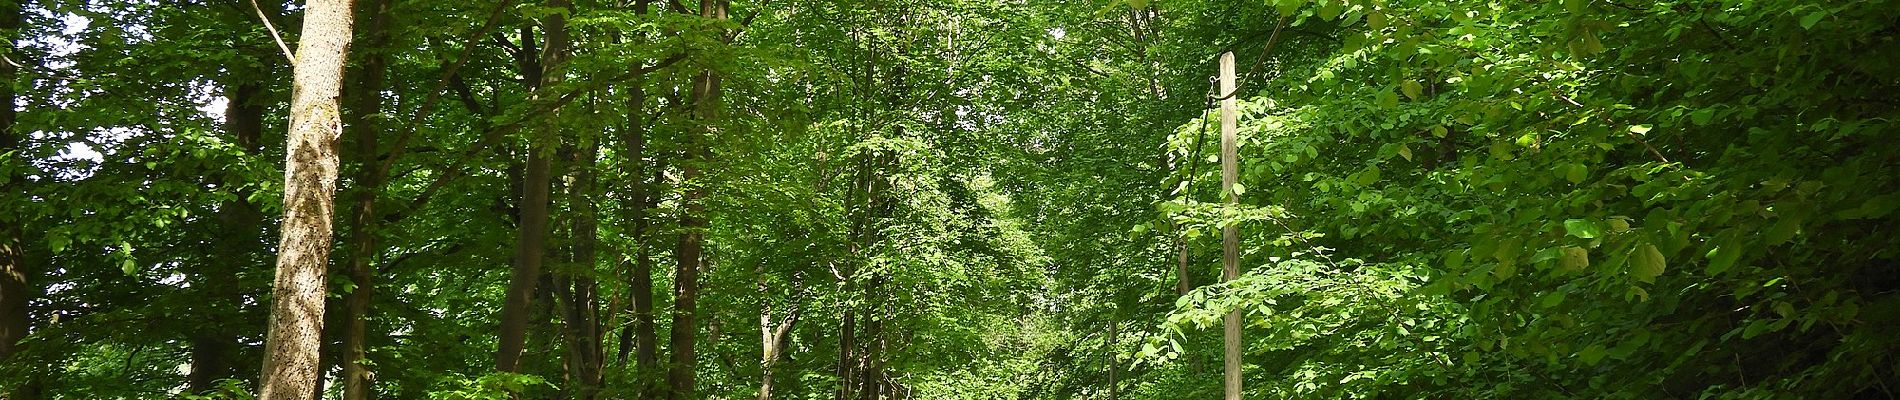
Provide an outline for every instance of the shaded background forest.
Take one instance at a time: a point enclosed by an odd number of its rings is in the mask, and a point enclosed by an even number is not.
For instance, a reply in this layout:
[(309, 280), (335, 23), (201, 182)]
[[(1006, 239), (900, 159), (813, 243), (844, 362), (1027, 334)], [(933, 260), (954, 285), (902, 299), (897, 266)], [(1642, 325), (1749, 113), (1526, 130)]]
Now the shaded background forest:
[[(1900, 4), (1890, 1), (1128, 0), (1124, 1), (894, 0), (515, 1), (359, 0), (344, 95), (343, 167), (322, 352), (324, 399), (640, 398), (1207, 399), (1220, 394), (1219, 318), (1233, 309), (1244, 313), (1246, 398), (1892, 398), (1900, 383), (1900, 273), (1895, 273), (1900, 55)], [(280, 210), (290, 65), (260, 15), (294, 45), (301, 4), (220, 0), (0, 0), (0, 82), (0, 385), (7, 399), (246, 398), (258, 384)], [(1240, 61), (1240, 186), (1220, 186), (1211, 83), (1216, 55), (1230, 50)], [(1219, 282), (1219, 226), (1240, 226), (1242, 276)], [(523, 302), (512, 324), (503, 310), (512, 290)], [(512, 339), (519, 361), (496, 360)]]

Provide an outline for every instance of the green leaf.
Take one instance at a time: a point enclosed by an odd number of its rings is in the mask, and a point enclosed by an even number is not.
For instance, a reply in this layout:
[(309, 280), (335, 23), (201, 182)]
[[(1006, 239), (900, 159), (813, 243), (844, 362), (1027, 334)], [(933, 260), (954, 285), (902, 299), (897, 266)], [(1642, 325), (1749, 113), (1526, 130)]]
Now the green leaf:
[(1799, 23), (1803, 29), (1811, 29), (1821, 20), (1829, 14), (1827, 10), (1819, 10), (1808, 14), (1800, 19)]
[(1501, 161), (1512, 161), (1515, 157), (1512, 151), (1512, 146), (1509, 142), (1501, 141), (1493, 141), (1488, 148), (1491, 156)]
[(1639, 134), (1645, 134), (1650, 131), (1652, 131), (1653, 126), (1644, 124), (1646, 125), (1632, 125), (1628, 127), (1628, 131), (1632, 133)]
[(1588, 178), (1588, 168), (1581, 164), (1573, 163), (1566, 166), (1564, 178), (1574, 184), (1581, 183)]
[(1690, 119), (1695, 125), (1702, 126), (1710, 125), (1714, 117), (1714, 109), (1704, 108), (1690, 113)]
[(1607, 355), (1606, 348), (1600, 344), (1593, 344), (1578, 352), (1578, 358), (1587, 365), (1594, 366), (1599, 362)]
[(1801, 219), (1793, 217), (1784, 216), (1778, 219), (1776, 223), (1769, 228), (1764, 237), (1766, 241), (1764, 245), (1772, 246), (1784, 243), (1792, 239), (1798, 232), (1802, 223)]
[(1706, 256), (1711, 260), (1706, 270), (1709, 275), (1719, 275), (1733, 267), (1739, 259), (1742, 252), (1741, 248), (1730, 241), (1725, 241), (1725, 243), (1710, 250)]
[(1342, 13), (1342, 6), (1340, 1), (1327, 1), (1319, 8), (1320, 17), (1325, 20), (1331, 20), (1336, 18)]
[(1398, 95), (1393, 93), (1389, 90), (1381, 90), (1376, 97), (1376, 102), (1379, 107), (1386, 108), (1396, 108), (1399, 104), (1399, 99)]
[(1413, 154), (1409, 147), (1409, 145), (1405, 144), (1401, 144), (1398, 149), (1398, 154), (1406, 160), (1411, 162), (1413, 159)]
[(1645, 243), (1637, 247), (1631, 257), (1632, 269), (1630, 273), (1636, 280), (1648, 283), (1653, 283), (1655, 278), (1664, 273), (1666, 260), (1663, 255), (1655, 246)]
[(1231, 189), (1236, 196), (1245, 194), (1246, 190), (1246, 186), (1241, 183), (1237, 182), (1233, 184)]
[(1589, 266), (1589, 262), (1588, 251), (1584, 248), (1573, 246), (1568, 246), (1561, 249), (1562, 254), (1559, 265), (1564, 271), (1569, 272), (1579, 271)]
[(1418, 100), (1423, 96), (1422, 89), (1422, 85), (1418, 82), (1414, 80), (1406, 80), (1401, 83), (1401, 89), (1405, 96), (1413, 100)]
[(1594, 220), (1576, 219), (1569, 219), (1564, 222), (1564, 227), (1569, 235), (1585, 239), (1592, 239), (1601, 235), (1601, 229)]
[(1354, 182), (1360, 185), (1372, 185), (1381, 179), (1381, 170), (1375, 166), (1368, 166), (1357, 174), (1354, 175)]
[(60, 253), (71, 243), (71, 239), (67, 236), (57, 231), (47, 233), (48, 246), (53, 253)]
[(1771, 321), (1767, 319), (1758, 319), (1753, 321), (1746, 327), (1742, 333), (1742, 339), (1751, 339), (1770, 330), (1771, 326)]

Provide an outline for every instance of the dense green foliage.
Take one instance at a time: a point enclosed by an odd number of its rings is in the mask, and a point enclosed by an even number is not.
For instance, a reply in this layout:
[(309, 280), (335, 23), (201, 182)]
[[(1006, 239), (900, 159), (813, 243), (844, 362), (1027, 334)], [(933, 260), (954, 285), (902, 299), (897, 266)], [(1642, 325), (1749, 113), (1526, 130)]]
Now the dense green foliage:
[[(643, 398), (665, 391), (668, 370), (690, 370), (697, 398), (757, 398), (763, 379), (781, 399), (866, 398), (993, 399), (1204, 399), (1220, 397), (1220, 317), (1242, 310), (1246, 398), (1893, 398), (1900, 387), (1900, 234), (1900, 141), (1900, 2), (1895, 1), (1140, 0), (1076, 2), (853, 0), (738, 1), (727, 18), (701, 16), (699, 2), (474, 2), (394, 0), (381, 20), (374, 0), (361, 0), (345, 103), (353, 133), (340, 138), (344, 165), (324, 343), (325, 398), (343, 397), (348, 319), (363, 318), (373, 397), (406, 399)], [(270, 30), (295, 45), (296, 3), (0, 0), (23, 13), (0, 28), (17, 119), (0, 118), (0, 251), (17, 241), (25, 293), (0, 287), (0, 302), (23, 301), (29, 334), (0, 356), (0, 399), (245, 398), (257, 387), (282, 189), (289, 65)], [(523, 219), (526, 160), (536, 148), (554, 148), (550, 233), (520, 373), (496, 372), (497, 330)], [(1220, 188), (1214, 58), (1229, 50), (1240, 60), (1240, 185)], [(1219, 283), (1220, 227), (1235, 223), (1241, 232), (1241, 278)], [(689, 365), (669, 365), (680, 298), (697, 298), (685, 336), (698, 348)], [(675, 273), (688, 234), (704, 234), (703, 264), (692, 281)], [(348, 275), (356, 244), (366, 245), (370, 288)], [(542, 53), (552, 28), (572, 43), (558, 58)], [(345, 300), (367, 288), (369, 313), (351, 316)], [(695, 88), (716, 76), (714, 95)], [(345, 211), (373, 205), (365, 220)]]

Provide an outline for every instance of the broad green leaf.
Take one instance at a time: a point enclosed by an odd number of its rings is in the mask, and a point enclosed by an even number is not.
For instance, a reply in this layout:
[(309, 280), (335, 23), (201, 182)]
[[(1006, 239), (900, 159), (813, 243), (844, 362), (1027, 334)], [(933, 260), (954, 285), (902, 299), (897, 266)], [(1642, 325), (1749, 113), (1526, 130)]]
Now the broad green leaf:
[(1405, 96), (1413, 100), (1419, 100), (1423, 95), (1422, 90), (1422, 86), (1417, 80), (1406, 80), (1401, 83), (1401, 89)]
[(1566, 165), (1564, 178), (1574, 184), (1577, 183), (1581, 183), (1588, 178), (1588, 168), (1581, 164), (1574, 163)]
[(1707, 273), (1712, 276), (1719, 275), (1735, 266), (1741, 255), (1742, 251), (1741, 246), (1736, 245), (1730, 241), (1724, 241), (1724, 243), (1710, 250), (1707, 255), (1709, 262), (1707, 269)]
[(1804, 29), (1811, 29), (1823, 19), (1829, 15), (1828, 10), (1819, 10), (1810, 13), (1801, 18), (1799, 22), (1801, 27)]
[(1590, 265), (1587, 250), (1581, 247), (1570, 246), (1561, 248), (1562, 256), (1560, 259), (1560, 267), (1567, 272), (1574, 272), (1582, 270)]
[(1376, 101), (1379, 106), (1380, 107), (1389, 109), (1398, 107), (1399, 103), (1399, 96), (1389, 90), (1381, 90), (1376, 97)]
[(1569, 219), (1564, 222), (1564, 226), (1568, 235), (1585, 239), (1593, 239), (1601, 235), (1601, 229), (1595, 221), (1583, 219)]
[(1655, 246), (1646, 243), (1638, 245), (1631, 257), (1631, 276), (1640, 282), (1653, 283), (1655, 278), (1664, 273), (1666, 260), (1663, 255)]
[(60, 253), (71, 243), (71, 239), (67, 236), (56, 231), (52, 231), (47, 234), (47, 238), (49, 249), (54, 253)]

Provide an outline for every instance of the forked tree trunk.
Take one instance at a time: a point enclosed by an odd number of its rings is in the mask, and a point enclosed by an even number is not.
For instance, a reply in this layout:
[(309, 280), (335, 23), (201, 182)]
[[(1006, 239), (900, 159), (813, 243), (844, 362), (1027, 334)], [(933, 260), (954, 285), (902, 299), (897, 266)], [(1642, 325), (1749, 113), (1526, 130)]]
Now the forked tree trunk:
[(331, 248), (334, 202), (338, 165), (335, 143), (342, 130), (338, 100), (346, 52), (351, 36), (351, 0), (307, 0), (295, 67), (287, 140), (284, 190), (284, 215), (273, 289), (273, 299), (258, 398), (262, 400), (291, 400), (311, 398), (318, 379), (318, 354), (323, 321), (326, 265)]
[(760, 328), (762, 348), (761, 359), (761, 382), (757, 400), (771, 400), (774, 386), (775, 369), (781, 357), (785, 340), (800, 318), (800, 311), (793, 305), (788, 303), (783, 312), (782, 321), (775, 323), (769, 298), (770, 291), (765, 274), (763, 263), (755, 271), (761, 293), (767, 299), (761, 304), (760, 315)]

